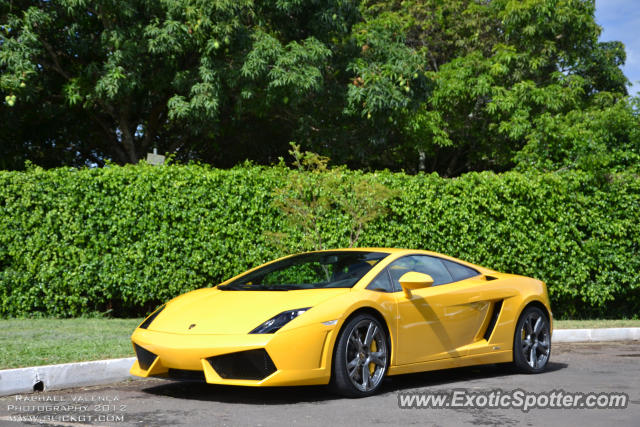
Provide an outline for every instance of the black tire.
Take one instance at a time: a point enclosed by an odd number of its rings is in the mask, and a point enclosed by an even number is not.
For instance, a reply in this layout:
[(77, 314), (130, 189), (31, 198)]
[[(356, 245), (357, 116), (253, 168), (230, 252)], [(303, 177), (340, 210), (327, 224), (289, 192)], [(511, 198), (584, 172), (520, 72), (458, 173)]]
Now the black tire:
[(332, 366), (332, 375), (330, 386), (333, 392), (348, 397), (356, 398), (370, 396), (378, 391), (388, 370), (390, 355), (390, 343), (386, 330), (377, 318), (369, 314), (363, 313), (355, 316), (345, 324), (336, 342)]
[(535, 306), (527, 306), (519, 318), (516, 326), (513, 344), (513, 364), (518, 371), (524, 373), (533, 374), (542, 372), (546, 369), (551, 353), (551, 339), (549, 318), (543, 310)]

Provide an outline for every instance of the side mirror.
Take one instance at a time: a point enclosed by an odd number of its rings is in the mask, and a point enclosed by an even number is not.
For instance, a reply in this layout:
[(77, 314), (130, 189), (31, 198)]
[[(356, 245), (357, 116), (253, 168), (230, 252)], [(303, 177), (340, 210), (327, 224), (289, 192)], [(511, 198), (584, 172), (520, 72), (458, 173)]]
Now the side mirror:
[(412, 271), (406, 273), (400, 277), (399, 282), (404, 291), (406, 297), (409, 298), (411, 297), (411, 290), (419, 289), (428, 287), (432, 286), (434, 282), (433, 278), (429, 275), (422, 273)]

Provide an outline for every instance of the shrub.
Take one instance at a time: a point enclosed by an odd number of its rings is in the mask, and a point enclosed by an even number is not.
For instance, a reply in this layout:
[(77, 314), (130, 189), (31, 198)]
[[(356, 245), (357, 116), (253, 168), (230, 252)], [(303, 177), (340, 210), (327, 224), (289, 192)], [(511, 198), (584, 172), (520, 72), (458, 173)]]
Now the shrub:
[[(284, 232), (294, 237), (297, 233), (272, 201), (277, 188), (285, 188), (291, 174), (304, 172), (246, 165), (225, 171), (198, 165), (153, 167), (140, 165), (97, 169), (30, 169), (24, 172), (0, 172), (0, 316), (51, 315), (65, 317), (100, 312), (116, 316), (140, 316), (167, 299), (184, 292), (216, 283), (286, 252), (270, 242), (269, 233)], [(568, 171), (561, 173), (470, 173), (454, 179), (444, 179), (434, 175), (381, 172), (366, 174), (366, 179), (385, 185), (397, 196), (386, 200), (385, 215), (368, 223), (357, 245), (418, 248), (438, 251), (502, 271), (533, 276), (547, 281), (556, 317), (634, 317), (640, 310), (640, 181), (637, 176), (618, 174), (603, 184), (584, 172)], [(327, 214), (319, 225), (325, 247), (348, 247), (353, 224), (346, 216)], [(362, 177), (364, 173), (346, 171), (343, 185), (353, 187), (350, 178)]]

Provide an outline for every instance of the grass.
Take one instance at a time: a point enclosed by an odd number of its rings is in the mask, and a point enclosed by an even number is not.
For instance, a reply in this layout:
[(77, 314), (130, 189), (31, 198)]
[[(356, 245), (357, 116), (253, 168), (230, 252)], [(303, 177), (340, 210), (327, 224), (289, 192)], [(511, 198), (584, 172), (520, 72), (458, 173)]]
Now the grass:
[(59, 319), (45, 318), (43, 319), (0, 319), (0, 369), (14, 368), (81, 361), (85, 361), (134, 356), (133, 350), (129, 336), (142, 319), (79, 318), (71, 319)]
[[(132, 332), (142, 319), (79, 318), (73, 319), (59, 319), (45, 318), (43, 319), (0, 319), (0, 369), (16, 368), (31, 366), (134, 356), (129, 338)], [(558, 320), (554, 322), (554, 329), (625, 327), (640, 327), (640, 320)]]
[(634, 320), (599, 320), (554, 320), (554, 329), (575, 329), (598, 328), (634, 327), (640, 327), (640, 319)]

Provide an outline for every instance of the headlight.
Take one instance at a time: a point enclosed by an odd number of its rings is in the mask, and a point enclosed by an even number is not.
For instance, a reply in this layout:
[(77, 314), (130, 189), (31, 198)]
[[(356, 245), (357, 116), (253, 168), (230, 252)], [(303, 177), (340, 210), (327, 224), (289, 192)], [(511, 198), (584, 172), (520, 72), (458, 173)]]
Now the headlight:
[(139, 326), (139, 328), (143, 329), (147, 329), (153, 321), (160, 313), (165, 307), (167, 305), (163, 305), (146, 318)]
[(250, 332), (250, 334), (267, 334), (274, 333), (277, 331), (289, 322), (312, 307), (308, 307), (304, 308), (286, 311), (279, 314), (268, 320)]

